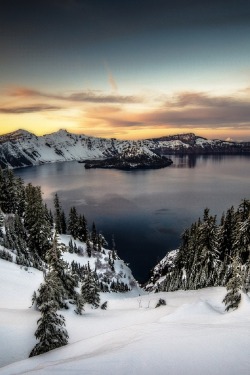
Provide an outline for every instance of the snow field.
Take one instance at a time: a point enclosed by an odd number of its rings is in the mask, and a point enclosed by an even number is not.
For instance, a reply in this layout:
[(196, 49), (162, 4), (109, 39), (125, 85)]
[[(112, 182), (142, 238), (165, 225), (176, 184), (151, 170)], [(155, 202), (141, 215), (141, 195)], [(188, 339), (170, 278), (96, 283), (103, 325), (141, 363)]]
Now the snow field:
[[(102, 302), (108, 301), (108, 310), (92, 309), (87, 305), (83, 316), (77, 316), (73, 311), (74, 307), (60, 312), (66, 317), (66, 324), (69, 335), (69, 345), (39, 356), (27, 359), (28, 355), (35, 343), (34, 334), (37, 320), (41, 315), (30, 307), (32, 294), (42, 281), (42, 273), (31, 268), (26, 271), (19, 266), (0, 259), (0, 340), (1, 346), (0, 375), (29, 374), (86, 374), (91, 375), (117, 373), (124, 375), (152, 374), (159, 375), (222, 375), (250, 375), (249, 343), (250, 321), (250, 302), (248, 296), (243, 295), (241, 304), (238, 310), (228, 313), (224, 313), (224, 306), (221, 302), (225, 294), (225, 288), (210, 288), (194, 291), (179, 291), (170, 293), (148, 294), (139, 295), (137, 290), (125, 294), (105, 293), (101, 295)], [(160, 298), (166, 299), (167, 305), (155, 309), (155, 305)]]

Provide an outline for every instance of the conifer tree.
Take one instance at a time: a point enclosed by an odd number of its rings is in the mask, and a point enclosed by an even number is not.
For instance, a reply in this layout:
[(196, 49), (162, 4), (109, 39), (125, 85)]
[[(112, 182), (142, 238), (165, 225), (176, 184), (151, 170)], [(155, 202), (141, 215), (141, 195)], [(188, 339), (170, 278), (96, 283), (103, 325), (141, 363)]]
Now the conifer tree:
[(91, 271), (90, 267), (88, 262), (88, 269), (83, 281), (82, 285), (81, 290), (82, 295), (85, 302), (90, 304), (95, 308), (99, 307), (100, 302), (100, 298), (99, 291), (100, 293), (99, 287), (97, 282), (97, 278), (95, 274), (95, 272)]
[(223, 302), (225, 305), (225, 310), (228, 311), (231, 309), (235, 310), (236, 309), (237, 309), (240, 303), (241, 299), (241, 292), (243, 284), (241, 269), (241, 266), (238, 258), (236, 257), (235, 257), (232, 264), (232, 271), (231, 276), (226, 286), (227, 292), (226, 296), (224, 297)]
[(93, 246), (93, 250), (97, 250), (98, 248), (98, 238), (96, 228), (94, 221), (92, 225), (91, 238)]
[(35, 187), (30, 184), (26, 185), (26, 207), (24, 215), (24, 225), (29, 234), (27, 242), (29, 247), (31, 251), (36, 252), (42, 258), (44, 258), (46, 252), (50, 246), (51, 230), (46, 211), (42, 198), (41, 189), (39, 186)]
[(88, 233), (87, 222), (84, 216), (85, 215), (79, 215), (78, 222), (78, 239), (82, 242), (86, 242), (88, 237)]
[(74, 311), (75, 311), (76, 314), (81, 315), (82, 315), (82, 313), (84, 309), (84, 299), (82, 294), (76, 293), (75, 296), (74, 300), (75, 302), (76, 307)]
[(68, 230), (71, 236), (75, 239), (79, 238), (78, 237), (79, 230), (78, 225), (78, 215), (75, 207), (71, 207), (70, 210), (69, 215), (68, 226)]
[(89, 257), (91, 257), (92, 253), (91, 245), (89, 239), (87, 239), (86, 246), (86, 250)]
[(54, 208), (55, 212), (54, 216), (55, 224), (55, 230), (60, 234), (62, 233), (61, 216), (61, 206), (58, 195), (56, 192), (54, 199)]
[(57, 274), (58, 279), (59, 279), (64, 291), (64, 298), (73, 298), (75, 293), (74, 289), (76, 285), (76, 281), (75, 280), (71, 274), (68, 264), (63, 260), (62, 255), (62, 249), (57, 233), (55, 233), (54, 236), (52, 246), (47, 252), (46, 255), (46, 260), (48, 263), (50, 268), (54, 270)]
[(35, 346), (31, 352), (30, 357), (38, 355), (49, 351), (53, 349), (58, 348), (67, 344), (68, 342), (68, 334), (65, 328), (65, 320), (63, 316), (57, 313), (59, 306), (55, 295), (60, 293), (59, 288), (60, 290), (60, 283), (56, 274), (52, 269), (49, 274), (45, 278), (45, 282), (41, 286), (39, 290), (38, 306), (41, 313), (41, 317), (38, 321), (38, 326), (36, 331), (35, 336), (39, 341)]
[(66, 216), (64, 210), (61, 210), (60, 221), (61, 219), (61, 226), (62, 234), (66, 234), (67, 230), (67, 225)]
[(1, 207), (0, 209), (0, 237), (3, 237), (3, 230), (4, 220), (4, 216), (1, 210)]

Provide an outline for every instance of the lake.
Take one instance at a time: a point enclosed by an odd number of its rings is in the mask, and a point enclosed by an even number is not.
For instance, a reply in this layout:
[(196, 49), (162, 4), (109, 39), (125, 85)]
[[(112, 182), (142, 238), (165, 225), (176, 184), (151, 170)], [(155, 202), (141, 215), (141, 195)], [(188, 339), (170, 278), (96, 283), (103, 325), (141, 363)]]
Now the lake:
[(14, 170), (15, 174), (21, 177), (26, 183), (31, 182), (42, 187), (43, 195), (46, 202), (52, 208), (54, 193), (58, 193), (62, 205), (66, 212), (74, 205), (80, 213), (84, 213), (90, 228), (94, 220), (98, 231), (102, 232), (111, 246), (111, 239), (114, 234), (118, 255), (129, 264), (137, 280), (144, 282), (149, 276), (150, 269), (169, 251), (178, 247), (183, 230), (203, 215), (204, 208), (209, 207), (212, 214), (217, 214), (220, 219), (222, 213), (233, 205), (237, 207), (243, 198), (250, 199), (250, 156), (219, 156), (169, 156), (173, 161), (173, 165), (164, 169), (128, 171), (94, 169), (86, 170), (83, 163), (71, 162), (57, 163), (19, 169)]

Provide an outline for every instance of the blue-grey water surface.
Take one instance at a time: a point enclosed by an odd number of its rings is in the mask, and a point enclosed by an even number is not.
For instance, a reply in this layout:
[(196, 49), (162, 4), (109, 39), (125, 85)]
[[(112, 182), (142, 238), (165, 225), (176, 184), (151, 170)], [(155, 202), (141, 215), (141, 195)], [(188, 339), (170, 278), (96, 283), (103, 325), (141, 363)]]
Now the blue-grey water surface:
[(70, 207), (75, 205), (79, 213), (84, 213), (91, 228), (94, 219), (98, 230), (102, 232), (110, 244), (113, 233), (118, 253), (130, 265), (136, 278), (142, 282), (148, 278), (149, 271), (168, 251), (177, 247), (180, 242), (180, 238), (182, 231), (203, 214), (204, 207), (209, 207), (212, 214), (217, 214), (219, 218), (223, 212), (233, 205), (237, 206), (243, 198), (250, 199), (250, 156), (194, 156), (175, 157), (171, 156), (174, 162), (172, 166), (157, 170), (146, 170), (128, 171), (93, 169), (85, 170), (84, 165), (76, 162), (57, 163), (19, 169), (15, 170), (15, 174), (23, 178), (25, 182), (31, 182), (42, 187), (43, 197), (51, 208), (54, 194), (58, 193), (63, 207), (67, 213)]

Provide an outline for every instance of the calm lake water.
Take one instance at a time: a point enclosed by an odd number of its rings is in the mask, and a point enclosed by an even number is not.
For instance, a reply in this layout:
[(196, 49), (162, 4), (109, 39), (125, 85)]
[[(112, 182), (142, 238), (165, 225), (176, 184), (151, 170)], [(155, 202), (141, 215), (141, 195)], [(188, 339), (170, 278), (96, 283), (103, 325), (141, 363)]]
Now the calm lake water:
[(250, 156), (193, 156), (177, 157), (170, 156), (174, 162), (172, 166), (157, 170), (131, 171), (105, 170), (98, 169), (85, 170), (84, 165), (76, 162), (58, 163), (20, 169), (15, 170), (15, 174), (21, 177), (26, 182), (31, 182), (42, 187), (44, 198), (51, 208), (55, 192), (58, 192), (62, 205), (67, 213), (73, 204), (80, 213), (84, 213), (90, 228), (94, 220), (98, 230), (102, 232), (110, 244), (113, 233), (119, 256), (129, 263), (135, 277), (142, 283), (148, 278), (150, 269), (170, 250), (174, 249), (179, 245), (182, 232), (201, 216), (202, 217), (204, 208), (209, 207), (212, 214), (217, 214), (219, 218), (223, 212), (233, 205), (237, 206), (243, 198), (250, 199)]

